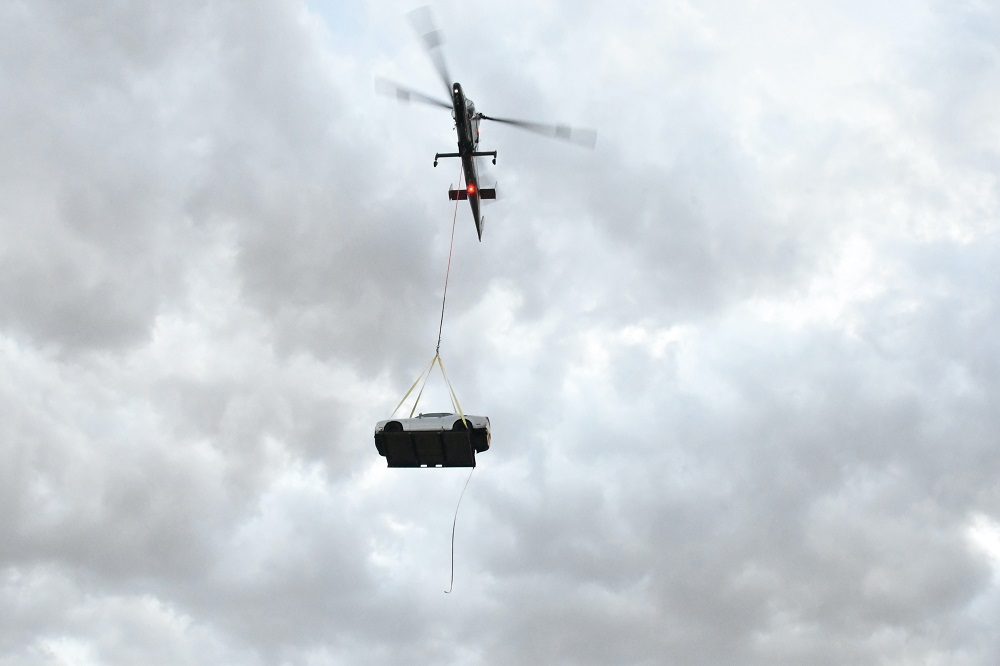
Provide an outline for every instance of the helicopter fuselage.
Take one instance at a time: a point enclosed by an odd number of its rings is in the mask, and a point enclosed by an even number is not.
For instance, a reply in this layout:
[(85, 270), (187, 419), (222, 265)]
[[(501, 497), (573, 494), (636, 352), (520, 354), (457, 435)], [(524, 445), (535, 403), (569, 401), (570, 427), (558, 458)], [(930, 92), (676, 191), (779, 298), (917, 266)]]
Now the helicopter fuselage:
[(479, 137), (479, 123), (481, 116), (476, 113), (473, 102), (466, 97), (460, 84), (456, 82), (452, 84), (452, 100), (458, 149), (458, 153), (439, 153), (435, 155), (434, 167), (440, 157), (457, 157), (461, 158), (465, 184), (465, 190), (449, 190), (450, 199), (468, 199), (475, 223), (478, 237), (481, 241), (483, 226), (483, 219), (480, 212), (480, 202), (482, 198), (495, 198), (495, 188), (480, 192), (476, 158), (480, 156), (492, 156), (494, 165), (496, 161), (496, 151), (482, 152), (478, 151)]
[(455, 118), (458, 137), (458, 146), (461, 157), (465, 179), (466, 192), (480, 240), (482, 233), (482, 218), (480, 210), (480, 201), (478, 175), (475, 152), (478, 147), (479, 138), (478, 119), (475, 114), (475, 108), (473, 102), (465, 96), (460, 84), (456, 82), (453, 85), (453, 114)]

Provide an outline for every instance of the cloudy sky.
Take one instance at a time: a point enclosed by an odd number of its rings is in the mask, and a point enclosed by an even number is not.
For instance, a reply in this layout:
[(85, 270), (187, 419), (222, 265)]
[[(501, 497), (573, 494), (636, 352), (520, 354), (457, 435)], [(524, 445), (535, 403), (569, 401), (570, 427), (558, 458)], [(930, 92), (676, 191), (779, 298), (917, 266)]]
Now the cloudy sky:
[[(459, 208), (441, 354), (464, 411), (491, 417), (494, 445), (480, 457), (457, 518), (454, 594), (448, 594), (451, 523), (466, 470), (387, 470), (371, 435), (433, 356), (454, 207), (445, 194), (458, 175), (454, 159), (432, 169), (433, 153), (455, 149), (449, 113), (376, 95), (373, 80), (383, 76), (436, 95), (442, 86), (405, 16), (419, 1), (309, 0), (67, 3), (11, 1), (0, 8), (0, 664), (690, 664), (994, 664), (1000, 662), (1000, 221), (1000, 9), (991, 1), (741, 2), (737, 0), (440, 2), (434, 6), (451, 72), (486, 114), (579, 124), (599, 132), (595, 151), (484, 123), (481, 147), (500, 151), (488, 177), (503, 197), (488, 207), (482, 244), (466, 207)], [(433, 374), (421, 411), (449, 409), (442, 378)]]

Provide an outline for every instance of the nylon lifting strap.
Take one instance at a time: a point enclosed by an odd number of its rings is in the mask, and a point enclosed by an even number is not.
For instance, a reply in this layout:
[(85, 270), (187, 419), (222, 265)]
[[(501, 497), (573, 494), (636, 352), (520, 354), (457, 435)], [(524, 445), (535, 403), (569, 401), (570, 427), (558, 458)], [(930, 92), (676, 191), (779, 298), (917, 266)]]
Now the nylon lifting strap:
[(412, 418), (418, 405), (430, 374), (436, 363), (440, 369), (449, 391), (453, 406), (465, 424), (466, 420), (463, 411), (456, 394), (448, 378), (440, 355), (436, 353), (427, 369), (421, 372), (420, 374), (410, 387), (390, 416), (394, 416), (399, 409), (417, 386), (420, 383), (420, 388), (418, 392), (413, 406), (408, 417)]

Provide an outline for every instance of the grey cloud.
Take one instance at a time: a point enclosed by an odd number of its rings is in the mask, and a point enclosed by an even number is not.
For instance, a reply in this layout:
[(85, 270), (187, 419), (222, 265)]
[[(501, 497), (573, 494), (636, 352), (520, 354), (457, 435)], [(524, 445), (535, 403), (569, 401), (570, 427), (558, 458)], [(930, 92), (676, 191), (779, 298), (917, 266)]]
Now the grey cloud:
[[(994, 435), (998, 384), (991, 155), (979, 115), (993, 70), (983, 32), (963, 8), (926, 11), (902, 26), (847, 5), (814, 20), (808, 8), (646, 6), (612, 13), (601, 7), (498, 8), (489, 30), (474, 32), (473, 14), (444, 5), (455, 73), (484, 111), (597, 126), (595, 152), (490, 129), (503, 199), (488, 210), (485, 241), (475, 242), (467, 208), (459, 208), (442, 353), (464, 407), (493, 420), (494, 441), (472, 479), (457, 521), (455, 594), (447, 595), (451, 520), (465, 472), (385, 470), (370, 434), (433, 354), (452, 214), (443, 187), (455, 172), (429, 167), (431, 153), (453, 146), (448, 116), (423, 115), (370, 94), (371, 76), (387, 63), (434, 81), (418, 51), (385, 36), (405, 33), (401, 10), (352, 5), (350, 40), (303, 5), (214, 3), (158, 9), (115, 6), (87, 13), (52, 5), (9, 6), (4, 47), (0, 205), (0, 607), (0, 662), (37, 664), (89, 659), (101, 663), (814, 663), (992, 663), (998, 653), (996, 558), (970, 541), (970, 525), (1000, 517)], [(942, 127), (954, 90), (971, 109), (954, 132)], [(908, 34), (936, 39), (934, 53), (909, 50)], [(831, 37), (823, 51), (801, 47), (817, 37)], [(400, 26), (378, 25), (392, 11)]]

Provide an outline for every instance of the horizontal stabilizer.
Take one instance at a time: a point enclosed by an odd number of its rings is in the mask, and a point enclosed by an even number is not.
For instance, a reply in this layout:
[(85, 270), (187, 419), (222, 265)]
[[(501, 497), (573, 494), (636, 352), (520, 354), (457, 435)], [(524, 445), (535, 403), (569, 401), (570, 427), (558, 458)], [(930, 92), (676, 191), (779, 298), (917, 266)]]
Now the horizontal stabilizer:
[[(465, 189), (456, 190), (452, 189), (449, 192), (449, 199), (453, 201), (458, 200), (467, 200), (469, 197), (469, 192)], [(483, 188), (478, 190), (479, 199), (490, 200), (495, 200), (497, 196), (495, 188)]]

